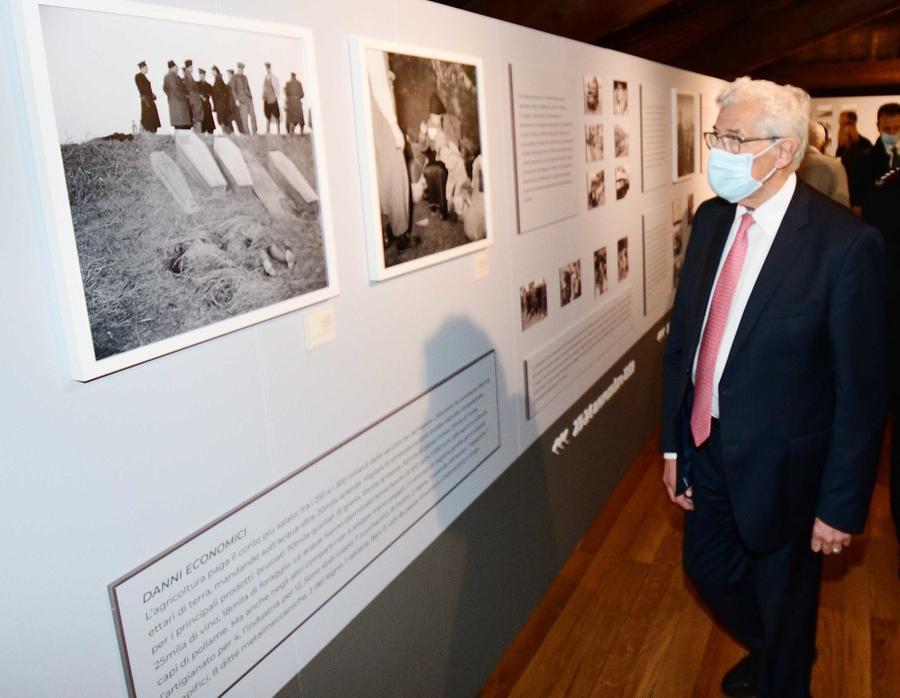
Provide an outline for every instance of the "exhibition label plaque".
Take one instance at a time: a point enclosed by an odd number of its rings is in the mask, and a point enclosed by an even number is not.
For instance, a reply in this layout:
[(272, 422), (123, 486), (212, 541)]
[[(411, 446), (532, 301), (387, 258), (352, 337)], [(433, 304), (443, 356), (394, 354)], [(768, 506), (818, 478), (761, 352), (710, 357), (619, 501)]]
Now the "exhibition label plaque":
[(620, 292), (605, 305), (539, 349), (524, 362), (527, 418), (531, 418), (576, 380), (595, 380), (600, 377), (603, 360), (607, 351), (612, 348), (617, 340), (631, 330), (631, 297), (628, 290)]
[(109, 589), (131, 696), (166, 698), (219, 696), (228, 691), (268, 654), (326, 606), (387, 548), (394, 544), (500, 446), (495, 353), (491, 351), (329, 452), (110, 585)]

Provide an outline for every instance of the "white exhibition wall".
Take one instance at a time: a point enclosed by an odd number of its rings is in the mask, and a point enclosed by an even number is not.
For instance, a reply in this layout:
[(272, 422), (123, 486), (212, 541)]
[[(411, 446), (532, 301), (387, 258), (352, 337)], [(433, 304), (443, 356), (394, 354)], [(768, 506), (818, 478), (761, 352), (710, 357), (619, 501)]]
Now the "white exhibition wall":
[[(0, 178), (0, 316), (5, 332), (0, 351), (3, 373), (0, 407), (0, 462), (3, 478), (3, 619), (4, 693), (19, 696), (127, 694), (107, 585), (363, 429), (491, 350), (496, 351), (500, 448), (341, 592), (237, 684), (228, 695), (260, 696), (274, 693), (331, 639), (665, 313), (665, 306), (644, 314), (641, 216), (657, 219), (691, 195), (696, 205), (710, 195), (702, 173), (641, 193), (638, 89), (667, 104), (672, 88), (702, 96), (700, 130), (704, 130), (720, 81), (418, 0), (273, 1), (252, 5), (236, 0), (191, 0), (176, 5), (198, 11), (311, 28), (321, 88), (319, 99), (340, 295), (325, 303), (332, 309), (337, 333), (333, 342), (308, 352), (303, 318), (323, 305), (281, 316), (83, 384), (71, 379), (55, 278), (52, 219), (47, 213), (31, 88), (24, 81), (14, 0), (0, 11), (0, 94), (0, 128), (6, 134)], [(485, 250), (381, 282), (369, 281), (348, 38), (371, 38), (482, 58), (489, 163), (486, 187), (491, 200), (493, 244)], [(606, 146), (606, 203), (555, 224), (518, 234), (508, 65), (515, 71), (550, 70), (569, 77), (579, 91), (585, 74), (601, 76)], [(624, 293), (631, 320), (586, 372), (560, 389), (532, 418), (526, 418), (523, 362)], [(614, 188), (612, 81), (628, 81), (631, 107), (630, 192), (618, 202)], [(538, 278), (547, 279), (549, 316), (522, 331), (519, 288)], [(580, 259), (584, 286), (581, 297), (560, 307), (559, 268)], [(598, 298), (592, 292), (592, 254), (603, 245), (609, 252), (610, 290)], [(617, 241), (627, 236), (632, 272), (621, 284), (615, 278)], [(163, 97), (159, 112), (167, 124)]]

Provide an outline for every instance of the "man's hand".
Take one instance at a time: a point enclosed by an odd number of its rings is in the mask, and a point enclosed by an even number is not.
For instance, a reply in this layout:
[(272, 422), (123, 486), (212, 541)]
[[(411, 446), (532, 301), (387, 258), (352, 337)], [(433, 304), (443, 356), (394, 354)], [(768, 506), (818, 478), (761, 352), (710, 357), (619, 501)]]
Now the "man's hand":
[(694, 504), (691, 498), (692, 492), (692, 488), (688, 487), (685, 493), (680, 495), (675, 495), (676, 487), (676, 467), (677, 461), (674, 459), (664, 459), (664, 463), (663, 482), (666, 488), (670, 500), (685, 510), (690, 511), (694, 509)]
[(850, 546), (851, 542), (851, 535), (843, 532), (830, 526), (817, 517), (815, 520), (812, 533), (811, 548), (816, 553), (821, 552), (825, 555), (840, 553), (843, 549)]

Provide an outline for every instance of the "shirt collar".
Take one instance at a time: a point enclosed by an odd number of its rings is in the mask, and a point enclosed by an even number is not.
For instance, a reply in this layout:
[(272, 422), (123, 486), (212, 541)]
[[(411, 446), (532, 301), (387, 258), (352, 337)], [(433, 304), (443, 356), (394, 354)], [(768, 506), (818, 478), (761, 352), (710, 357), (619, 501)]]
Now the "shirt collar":
[(744, 213), (751, 212), (755, 223), (768, 237), (774, 237), (783, 219), (795, 191), (797, 178), (795, 173), (791, 173), (782, 186), (775, 194), (754, 210), (749, 209), (741, 205), (737, 205), (736, 218), (740, 218)]

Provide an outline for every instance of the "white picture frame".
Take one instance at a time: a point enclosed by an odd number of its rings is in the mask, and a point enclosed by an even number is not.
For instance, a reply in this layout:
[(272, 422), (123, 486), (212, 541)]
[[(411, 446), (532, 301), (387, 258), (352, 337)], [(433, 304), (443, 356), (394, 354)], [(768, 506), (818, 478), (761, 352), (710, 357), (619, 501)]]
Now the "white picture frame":
[[(37, 184), (42, 202), (72, 376), (79, 381), (92, 380), (334, 297), (339, 293), (324, 143), (313, 35), (307, 28), (115, 0), (13, 0), (13, 26), (23, 78), (27, 115), (31, 127)], [(284, 197), (286, 215), (280, 222), (312, 241), (310, 221), (317, 219), (322, 259), (316, 251), (318, 271), (289, 272), (278, 281), (285, 290), (256, 293), (242, 308), (258, 301), (258, 305), (229, 314), (227, 310), (207, 322), (199, 313), (192, 323), (172, 323), (175, 329), (168, 336), (163, 329), (109, 349), (97, 350), (102, 325), (95, 297), (90, 304), (83, 273), (88, 273), (88, 260), (81, 259), (63, 159), (59, 120), (70, 114), (77, 123), (91, 93), (104, 94), (103, 104), (121, 109), (121, 100), (113, 102), (130, 88), (134, 131), (142, 110), (130, 73), (137, 73), (137, 61), (154, 59), (154, 83), (161, 122), (165, 123), (165, 102), (160, 84), (165, 68), (159, 65), (159, 55), (202, 58), (202, 47), (214, 47), (228, 61), (250, 60), (264, 54), (286, 58), (278, 68), (283, 71), (295, 66), (304, 89), (303, 105), (317, 116), (307, 150), (313, 170), (311, 199), (315, 214), (307, 214), (305, 229), (289, 220), (299, 210)], [(91, 62), (81, 56), (100, 56), (112, 69), (97, 76), (98, 86), (82, 79), (79, 87), (89, 94), (79, 102), (58, 90), (59, 104), (55, 104), (54, 89), (62, 77), (54, 72), (63, 63), (81, 78), (92, 73), (81, 71), (77, 61)], [(56, 22), (71, 32), (73, 44), (60, 46), (55, 35), (52, 42), (45, 42), (45, 33)], [(137, 294), (127, 317), (136, 325), (143, 320), (141, 304), (150, 302), (153, 293)], [(261, 199), (251, 196), (247, 218), (265, 229), (263, 218), (255, 212)], [(195, 38), (177, 52), (172, 42), (188, 28)], [(261, 257), (259, 266), (248, 271), (260, 285), (268, 280)], [(110, 27), (143, 28), (135, 34), (107, 33)], [(66, 47), (91, 45), (91, 51), (66, 52)], [(253, 75), (253, 100), (259, 99), (260, 84)], [(86, 141), (102, 140), (102, 129)], [(247, 246), (266, 245), (266, 240), (256, 239)], [(275, 254), (272, 242), (263, 248), (267, 254)], [(294, 286), (311, 288), (294, 292)], [(282, 252), (290, 245), (278, 243)], [(109, 263), (115, 271), (116, 258)]]
[[(483, 65), (479, 57), (361, 37), (352, 37), (349, 41), (364, 211), (365, 237), (370, 280), (383, 281), (482, 250), (493, 244), (489, 155)], [(471, 201), (478, 199), (481, 212), (463, 200), (462, 212), (453, 211), (455, 196), (446, 195), (450, 215), (457, 214), (457, 231), (445, 222), (443, 209), (438, 216), (421, 205), (425, 198), (414, 201), (416, 182), (422, 190), (425, 176), (413, 181), (410, 164), (404, 155), (408, 188), (408, 216), (404, 220), (402, 202), (393, 207), (401, 209), (398, 215), (384, 214), (379, 188), (381, 173), (376, 155), (375, 130), (387, 122), (395, 136), (387, 172), (402, 187), (399, 152), (408, 154), (417, 137), (415, 120), (403, 116), (411, 110), (398, 109), (393, 80), (398, 80), (395, 73), (387, 89), (384, 74), (374, 75), (378, 87), (373, 90), (368, 55), (374, 61), (382, 54), (385, 66), (398, 56), (408, 62), (434, 61), (457, 66), (474, 74), (475, 118), (469, 118), (469, 132), (462, 131), (461, 141), (467, 137), (470, 148), (474, 138), (477, 155), (471, 163), (464, 158), (465, 176), (470, 178)], [(397, 219), (409, 221), (407, 231), (394, 236), (390, 222)], [(384, 119), (379, 100), (389, 100), (387, 110), (393, 109), (393, 124)], [(418, 91), (411, 100), (421, 104), (426, 91), (417, 86)], [(429, 121), (429, 113), (422, 111), (420, 127)], [(432, 231), (437, 231), (432, 240), (422, 241)], [(442, 130), (450, 131), (444, 116)], [(400, 250), (404, 234), (408, 245)], [(465, 148), (460, 144), (459, 153), (466, 153)], [(377, 124), (372, 120), (376, 115), (380, 117)], [(464, 215), (475, 210), (469, 219)], [(446, 142), (455, 143), (451, 135)]]

